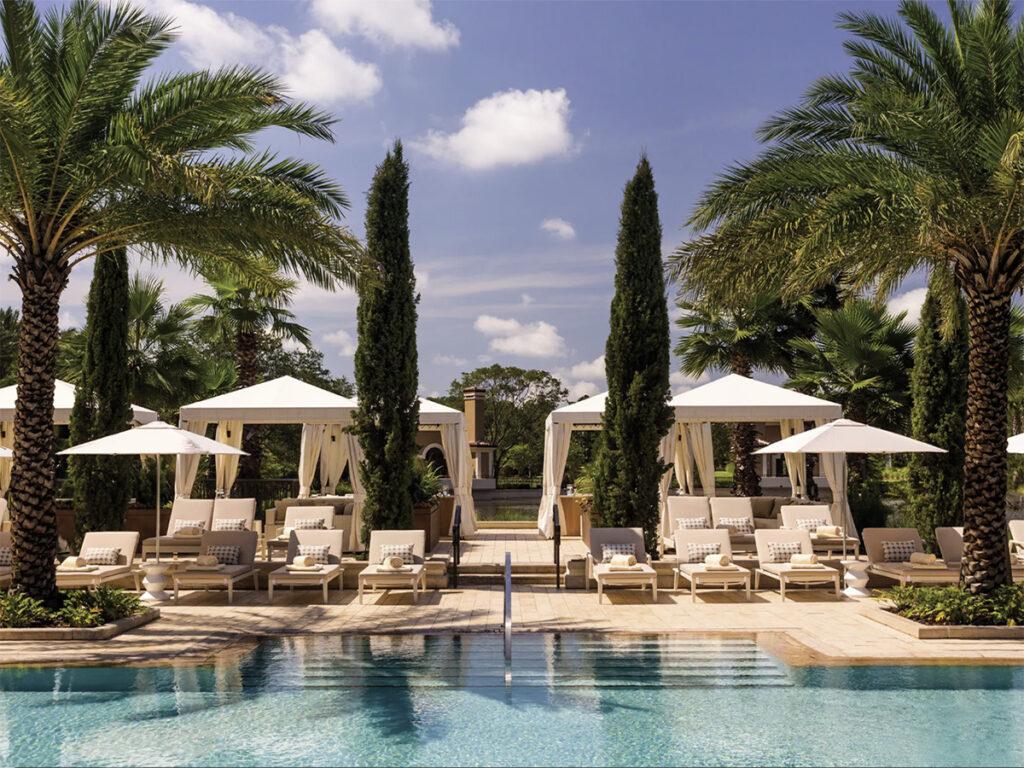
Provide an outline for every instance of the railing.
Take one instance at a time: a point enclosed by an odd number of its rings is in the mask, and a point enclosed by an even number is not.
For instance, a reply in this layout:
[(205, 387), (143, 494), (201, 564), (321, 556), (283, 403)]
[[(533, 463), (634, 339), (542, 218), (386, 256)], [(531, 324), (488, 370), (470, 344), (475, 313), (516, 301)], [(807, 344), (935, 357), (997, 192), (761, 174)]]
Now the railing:
[(556, 500), (553, 506), (553, 545), (555, 572), (555, 582), (556, 590), (560, 590), (561, 572), (561, 559), (560, 555), (561, 535), (560, 512), (559, 506)]
[(453, 515), (452, 534), (452, 587), (458, 589), (459, 566), (461, 557), (461, 505), (456, 503)]
[[(299, 489), (299, 480), (290, 478), (280, 478), (276, 479), (237, 479), (231, 488), (230, 496), (234, 498), (255, 498), (258, 512), (262, 514), (263, 510), (271, 506), (280, 499), (297, 497)], [(192, 496), (196, 498), (214, 498), (216, 494), (216, 484), (214, 480), (209, 478), (198, 478), (194, 485)]]
[(512, 562), (511, 553), (506, 550), (505, 559), (504, 584), (504, 618), (503, 622), (504, 640), (505, 678), (506, 685), (511, 684), (512, 637)]

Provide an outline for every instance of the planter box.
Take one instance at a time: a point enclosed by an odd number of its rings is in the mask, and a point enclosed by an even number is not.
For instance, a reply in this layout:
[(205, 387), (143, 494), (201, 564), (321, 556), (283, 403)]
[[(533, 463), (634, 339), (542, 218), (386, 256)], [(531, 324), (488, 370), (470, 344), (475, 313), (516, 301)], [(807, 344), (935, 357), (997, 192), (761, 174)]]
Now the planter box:
[(935, 639), (957, 639), (990, 640), (1003, 639), (1024, 640), (1024, 626), (982, 626), (960, 625), (932, 625), (924, 624), (888, 611), (876, 606), (861, 606), (861, 613), (870, 619), (915, 638), (924, 640)]
[(151, 622), (159, 618), (160, 614), (158, 609), (149, 608), (137, 615), (98, 627), (90, 628), (0, 628), (0, 641), (79, 641), (83, 640), (92, 641), (106, 640)]
[(427, 505), (416, 505), (413, 509), (413, 529), (425, 531), (426, 553), (432, 552), (440, 538), (440, 514), (436, 503)]
[(574, 495), (572, 496), (560, 496), (560, 503), (564, 517), (564, 527), (561, 533), (563, 537), (582, 537), (586, 543), (589, 538), (589, 531), (590, 525), (589, 514), (584, 513), (584, 502), (590, 499), (590, 495)]
[(454, 514), (455, 502), (454, 496), (442, 496), (435, 499), (439, 515), (439, 532), (441, 537), (448, 537), (451, 531), (452, 519)]

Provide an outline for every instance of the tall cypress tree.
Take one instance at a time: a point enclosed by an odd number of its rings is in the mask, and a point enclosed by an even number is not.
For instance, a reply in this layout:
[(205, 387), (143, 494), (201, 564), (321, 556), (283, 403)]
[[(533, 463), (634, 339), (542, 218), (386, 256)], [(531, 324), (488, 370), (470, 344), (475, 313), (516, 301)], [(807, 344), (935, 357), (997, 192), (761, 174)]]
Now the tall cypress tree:
[(608, 392), (595, 472), (594, 514), (601, 525), (613, 527), (643, 527), (648, 551), (656, 552), (659, 515), (658, 482), (666, 467), (659, 457), (659, 443), (672, 423), (672, 412), (668, 406), (670, 353), (669, 326), (661, 248), (662, 235), (653, 174), (647, 158), (642, 156), (632, 180), (625, 186), (616, 251), (615, 293), (611, 304), (609, 333), (605, 355)]
[(418, 427), (418, 366), (416, 332), (418, 299), (409, 243), (408, 212), (409, 171), (398, 140), (377, 169), (368, 197), (366, 217), (366, 250), (374, 273), (361, 290), (357, 315), (358, 345), (355, 357), (355, 375), (359, 405), (353, 426), (363, 451), (362, 475), (366, 496), (364, 511), (364, 532), (384, 528), (409, 528), (412, 523), (412, 502), (413, 465)]
[(910, 493), (907, 508), (909, 519), (926, 541), (933, 542), (935, 526), (963, 525), (963, 484), (964, 438), (966, 423), (968, 329), (965, 303), (958, 293), (952, 307), (948, 308), (953, 318), (945, 317), (936, 277), (932, 277), (920, 316), (914, 351), (914, 366), (911, 378), (912, 410), (911, 416), (913, 437), (945, 449), (947, 454), (911, 454), (908, 474)]
[[(70, 421), (71, 444), (76, 444), (125, 430), (130, 420), (129, 386), (127, 365), (128, 305), (129, 277), (126, 251), (104, 253), (96, 258), (87, 304), (86, 338), (83, 368)], [(132, 491), (131, 476), (132, 458), (120, 456), (76, 456), (69, 461), (75, 496), (76, 517), (75, 535), (78, 540), (87, 532), (97, 530), (118, 530), (123, 528), (129, 499)]]

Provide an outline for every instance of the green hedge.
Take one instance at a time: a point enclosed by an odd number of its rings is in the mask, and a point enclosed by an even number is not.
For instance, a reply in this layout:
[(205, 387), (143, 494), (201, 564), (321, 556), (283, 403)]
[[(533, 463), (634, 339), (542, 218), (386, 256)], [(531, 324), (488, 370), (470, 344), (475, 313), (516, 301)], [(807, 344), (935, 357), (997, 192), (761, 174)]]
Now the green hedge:
[(937, 625), (1014, 626), (1024, 624), (1024, 586), (1015, 584), (1002, 586), (990, 595), (973, 595), (957, 585), (945, 586), (902, 586), (876, 592), (878, 598), (890, 602), (886, 609), (901, 616), (926, 624)]
[(85, 628), (96, 627), (141, 613), (142, 607), (138, 595), (120, 589), (101, 587), (94, 591), (76, 590), (61, 593), (62, 603), (59, 608), (52, 608), (22, 593), (13, 590), (0, 594), (0, 628), (66, 627), (73, 628)]

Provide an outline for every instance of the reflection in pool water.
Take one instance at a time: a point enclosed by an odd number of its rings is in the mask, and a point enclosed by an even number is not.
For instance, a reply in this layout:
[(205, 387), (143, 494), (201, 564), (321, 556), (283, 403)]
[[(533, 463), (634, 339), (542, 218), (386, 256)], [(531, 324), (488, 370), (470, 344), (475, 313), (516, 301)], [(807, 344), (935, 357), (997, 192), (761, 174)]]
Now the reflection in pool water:
[(1024, 672), (1010, 667), (930, 667), (788, 668), (747, 641), (596, 637), (584, 635), (516, 636), (512, 686), (505, 687), (500, 637), (492, 635), (424, 637), (313, 637), (267, 641), (242, 659), (198, 668), (99, 668), (0, 670), (0, 765), (498, 765), (745, 764), (1000, 765), (1024, 763)]

